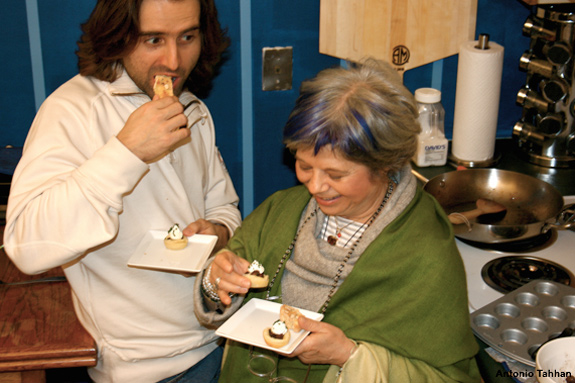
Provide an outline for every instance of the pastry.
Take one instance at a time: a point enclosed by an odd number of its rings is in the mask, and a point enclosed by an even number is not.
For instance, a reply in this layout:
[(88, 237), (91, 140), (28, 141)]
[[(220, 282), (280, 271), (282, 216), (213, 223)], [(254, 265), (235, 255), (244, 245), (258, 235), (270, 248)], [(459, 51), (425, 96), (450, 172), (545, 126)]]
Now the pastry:
[(285, 323), (280, 320), (276, 320), (272, 326), (264, 329), (263, 334), (265, 342), (270, 346), (276, 348), (280, 348), (288, 344), (290, 339), (290, 333)]
[(162, 98), (170, 96), (174, 96), (172, 78), (168, 76), (162, 75), (158, 75), (155, 77), (154, 90), (155, 94)]
[(296, 332), (300, 332), (301, 328), (299, 324), (298, 319), (302, 314), (299, 310), (293, 307), (283, 304), (280, 308), (280, 320), (286, 324), (287, 328), (292, 330)]
[(186, 247), (188, 242), (188, 237), (184, 236), (177, 223), (168, 230), (168, 235), (164, 239), (164, 243), (165, 247), (171, 250), (178, 250), (182, 249)]
[(247, 273), (243, 275), (249, 279), (250, 279), (251, 283), (251, 288), (263, 288), (268, 286), (269, 282), (269, 276), (264, 274), (265, 268), (258, 261), (254, 260), (250, 266)]

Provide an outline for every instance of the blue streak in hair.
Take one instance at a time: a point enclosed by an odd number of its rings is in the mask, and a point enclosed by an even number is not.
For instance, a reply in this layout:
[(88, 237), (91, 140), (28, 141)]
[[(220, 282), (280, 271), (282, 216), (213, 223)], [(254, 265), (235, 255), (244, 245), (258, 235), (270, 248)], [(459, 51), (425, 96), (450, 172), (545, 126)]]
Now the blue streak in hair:
[(334, 140), (327, 134), (325, 130), (324, 130), (321, 135), (318, 135), (318, 139), (316, 142), (315, 148), (314, 149), (314, 153), (317, 154), (322, 147), (333, 143)]
[(308, 113), (302, 113), (301, 110), (305, 110), (305, 105), (301, 105), (306, 103), (310, 95), (306, 93), (302, 93), (296, 101), (296, 104), (292, 112), (297, 111), (296, 113), (291, 115), (284, 127), (283, 136), (287, 139), (297, 140), (309, 132), (302, 130), (311, 125), (310, 121), (313, 115), (311, 115)]
[[(354, 132), (351, 128), (343, 137), (338, 137), (325, 123), (322, 117), (325, 104), (321, 102), (310, 107), (305, 107), (309, 99), (309, 94), (301, 94), (297, 101), (294, 110), (300, 111), (291, 116), (284, 127), (284, 139), (289, 139), (295, 141), (306, 140), (311, 138), (315, 140), (314, 151), (316, 155), (322, 147), (330, 145), (335, 147), (339, 147), (342, 151), (348, 154), (355, 150), (354, 147), (364, 152), (368, 150), (359, 138), (362, 132)], [(353, 111), (352, 113), (362, 128), (363, 132), (372, 144), (374, 143), (374, 138), (368, 124), (359, 112)]]
[[(363, 130), (366, 135), (369, 139), (369, 140), (373, 145), (374, 139), (374, 138), (368, 125), (365, 120), (361, 114), (354, 110), (353, 113), (354, 117), (356, 118)], [(362, 147), (363, 146), (358, 143), (360, 142), (357, 142), (358, 146)], [(366, 148), (361, 148), (364, 149)]]

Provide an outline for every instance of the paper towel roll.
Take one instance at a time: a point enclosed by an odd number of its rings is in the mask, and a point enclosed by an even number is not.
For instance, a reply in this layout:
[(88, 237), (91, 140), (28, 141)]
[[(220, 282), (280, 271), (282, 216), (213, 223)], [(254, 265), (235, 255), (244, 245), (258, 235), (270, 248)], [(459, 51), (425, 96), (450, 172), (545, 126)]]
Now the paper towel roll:
[(461, 45), (458, 64), (452, 147), (452, 155), (457, 159), (469, 162), (476, 162), (489, 161), (494, 157), (494, 153), (501, 85), (504, 49), (501, 45), (489, 41), (489, 49), (478, 49), (478, 41), (469, 41)]

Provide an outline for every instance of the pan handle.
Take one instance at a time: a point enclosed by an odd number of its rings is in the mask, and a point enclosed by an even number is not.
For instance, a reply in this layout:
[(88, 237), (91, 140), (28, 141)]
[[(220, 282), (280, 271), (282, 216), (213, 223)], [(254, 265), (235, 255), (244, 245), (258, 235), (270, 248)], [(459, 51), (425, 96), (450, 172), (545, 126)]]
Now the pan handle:
[[(430, 180), (423, 175), (412, 168), (411, 171), (412, 174), (419, 180), (425, 184)], [(467, 168), (463, 166), (458, 166), (454, 169), (457, 171), (462, 170), (466, 170)]]
[(575, 226), (575, 204), (566, 205), (558, 215), (555, 222), (550, 222), (546, 223), (543, 229), (543, 233), (545, 233), (552, 227), (559, 230), (564, 230), (569, 229)]
[(575, 227), (575, 204), (571, 204), (566, 206), (565, 206), (559, 215), (558, 222), (562, 222), (561, 227), (561, 229), (569, 229), (573, 227)]
[(429, 181), (426, 177), (421, 174), (413, 169), (411, 169), (411, 172), (414, 176), (425, 184), (426, 183)]

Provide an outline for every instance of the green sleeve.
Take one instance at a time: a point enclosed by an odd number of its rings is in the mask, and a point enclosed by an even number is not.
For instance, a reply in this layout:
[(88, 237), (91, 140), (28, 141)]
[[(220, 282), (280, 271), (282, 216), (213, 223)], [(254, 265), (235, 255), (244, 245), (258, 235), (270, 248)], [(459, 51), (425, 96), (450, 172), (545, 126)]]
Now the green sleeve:
[(332, 366), (323, 381), (325, 383), (353, 383), (357, 382), (368, 383), (401, 383), (408, 382), (449, 383), (454, 382), (477, 383), (481, 382), (479, 372), (473, 358), (464, 359), (453, 365), (437, 368), (431, 366), (420, 360), (406, 358), (390, 351), (383, 347), (368, 343), (362, 342), (340, 372), (340, 367)]

